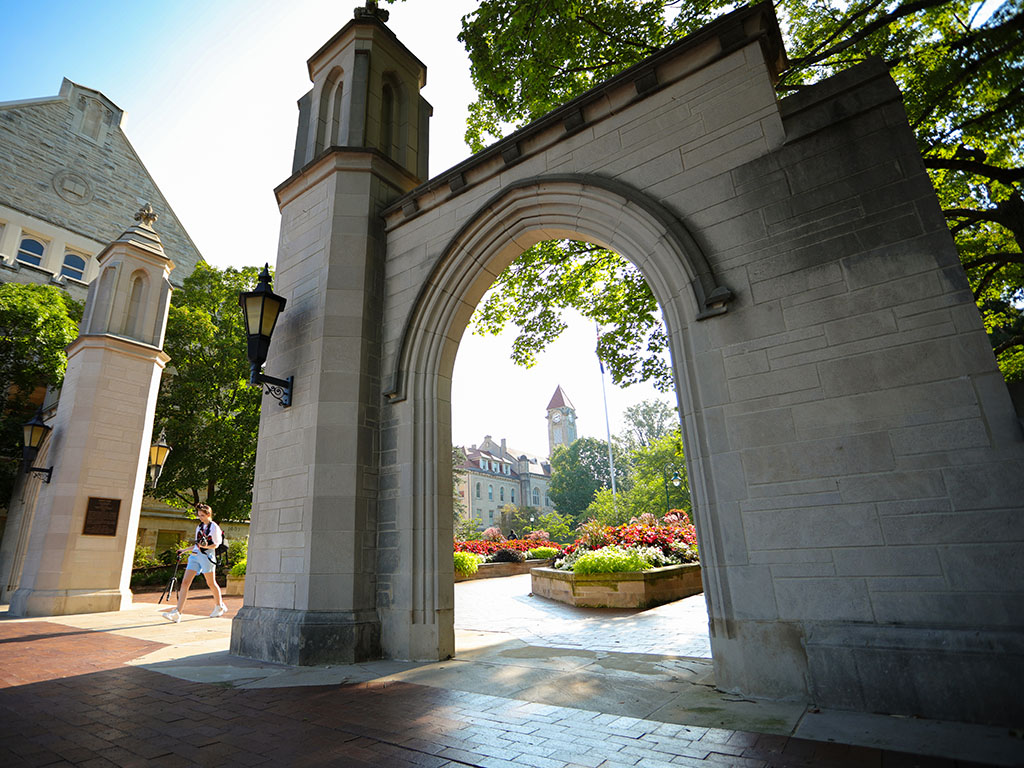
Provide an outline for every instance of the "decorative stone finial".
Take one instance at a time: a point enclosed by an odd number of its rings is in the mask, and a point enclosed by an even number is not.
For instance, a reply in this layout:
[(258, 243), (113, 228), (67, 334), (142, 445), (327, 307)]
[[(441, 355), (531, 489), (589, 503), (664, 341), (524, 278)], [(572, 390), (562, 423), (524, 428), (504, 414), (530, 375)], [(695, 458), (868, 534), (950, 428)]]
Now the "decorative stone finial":
[(158, 216), (154, 211), (150, 203), (146, 203), (134, 216), (134, 220), (141, 222), (143, 226), (150, 227), (157, 221)]
[(378, 3), (374, 0), (366, 0), (365, 7), (358, 7), (354, 9), (354, 17), (357, 18), (375, 17), (382, 22), (386, 22), (389, 17), (389, 11), (378, 8)]

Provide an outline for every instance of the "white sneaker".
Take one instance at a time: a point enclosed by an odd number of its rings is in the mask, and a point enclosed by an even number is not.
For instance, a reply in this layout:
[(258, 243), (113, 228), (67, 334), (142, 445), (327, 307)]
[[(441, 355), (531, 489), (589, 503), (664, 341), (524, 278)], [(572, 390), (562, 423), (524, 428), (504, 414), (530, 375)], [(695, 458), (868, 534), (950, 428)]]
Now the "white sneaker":
[(221, 603), (220, 605), (216, 606), (213, 610), (210, 615), (211, 618), (216, 618), (221, 616), (228, 610), (225, 604)]
[(177, 609), (173, 609), (170, 611), (161, 613), (161, 616), (167, 620), (173, 623), (180, 623), (181, 619), (181, 615)]

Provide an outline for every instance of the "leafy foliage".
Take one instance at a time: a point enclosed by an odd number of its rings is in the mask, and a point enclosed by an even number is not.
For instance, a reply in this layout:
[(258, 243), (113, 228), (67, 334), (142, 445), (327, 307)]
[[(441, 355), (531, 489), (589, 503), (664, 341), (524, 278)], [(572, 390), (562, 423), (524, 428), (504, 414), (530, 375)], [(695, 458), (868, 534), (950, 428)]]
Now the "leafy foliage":
[[(956, 243), (1004, 375), (1010, 380), (1024, 378), (1024, 202), (1020, 187), (1024, 173), (1024, 17), (1020, 0), (1005, 0), (986, 18), (993, 4), (954, 0), (854, 0), (845, 4), (827, 0), (781, 0), (776, 5), (791, 62), (778, 87), (783, 91), (798, 89), (874, 56), (884, 59), (903, 93), (906, 110)], [(482, 0), (476, 11), (464, 17), (460, 39), (469, 53), (477, 99), (471, 106), (465, 139), (474, 151), (524, 125), (741, 4), (717, 0), (689, 4), (673, 0)], [(519, 327), (512, 358), (525, 366), (564, 329), (563, 311), (570, 306), (607, 328), (598, 347), (618, 385), (647, 379), (666, 389), (672, 382), (663, 358), (665, 333), (648, 287), (632, 264), (594, 243), (543, 243), (526, 252), (501, 277), (474, 317), (475, 333), (497, 333), (508, 322)]]
[(657, 441), (669, 434), (677, 423), (676, 409), (660, 399), (646, 399), (634, 405), (627, 407), (624, 413), (625, 430), (620, 437), (623, 447), (630, 451), (650, 447)]
[(571, 519), (556, 512), (552, 512), (541, 516), (537, 521), (538, 526), (543, 530), (548, 532), (548, 538), (552, 541), (556, 541), (562, 543), (568, 543), (572, 538), (572, 532), (570, 526)]
[(465, 520), (467, 510), (466, 503), (459, 495), (459, 484), (464, 478), (467, 472), (462, 468), (467, 460), (466, 453), (462, 447), (452, 445), (452, 466), (453, 506), (453, 523), (456, 527)]
[(187, 508), (201, 500), (211, 505), (218, 520), (247, 521), (251, 505), (257, 435), (262, 394), (261, 388), (248, 386), (249, 368), (243, 318), (237, 302), (239, 293), (254, 288), (259, 273), (255, 267), (220, 271), (201, 262), (172, 298), (164, 349), (170, 355), (172, 370), (165, 371), (157, 407), (155, 433), (163, 431), (172, 450), (154, 493), (173, 506)]
[(82, 315), (82, 306), (56, 286), (46, 286), (3, 283), (0, 287), (0, 392), (6, 393), (6, 400), (0, 416), (0, 503), (7, 505), (19, 467), (22, 444), (22, 427), (41, 403), (44, 387), (59, 387), (63, 380), (67, 363), (65, 348), (78, 336), (78, 324)]
[(455, 572), (464, 576), (470, 576), (477, 572), (479, 563), (478, 555), (468, 552), (455, 551), (453, 554), (454, 558), (454, 568)]
[[(608, 463), (608, 443), (595, 438), (586, 437), (575, 440), (569, 447), (557, 446), (551, 457), (551, 477), (548, 493), (554, 505), (562, 515), (578, 519), (589, 505), (600, 488), (610, 485), (610, 475)], [(620, 454), (615, 460), (616, 482), (618, 487), (624, 487), (628, 480), (628, 469)]]
[(147, 568), (160, 565), (160, 563), (149, 548), (140, 545), (136, 545), (133, 557), (133, 568)]
[(567, 328), (562, 311), (572, 308), (604, 328), (597, 341), (596, 349), (600, 358), (608, 367), (614, 382), (621, 386), (648, 380), (664, 392), (672, 387), (671, 370), (665, 359), (668, 342), (655, 298), (640, 272), (621, 256), (594, 244), (569, 240), (543, 242), (525, 251), (501, 273), (474, 313), (473, 332), (478, 335), (499, 335), (509, 322), (519, 328), (510, 354), (513, 362), (528, 368), (536, 363), (538, 355)]
[(538, 547), (528, 551), (526, 556), (530, 559), (540, 559), (544, 560), (552, 558), (558, 554), (559, 550), (552, 547)]
[(586, 552), (577, 559), (573, 565), (572, 569), (574, 573), (581, 574), (631, 572), (647, 570), (652, 566), (637, 549), (608, 546), (600, 549)]
[[(597, 520), (589, 520), (579, 527), (577, 540), (564, 550), (554, 567), (579, 572), (576, 566), (582, 559), (586, 564), (582, 567), (586, 569), (612, 566), (605, 564), (604, 558), (608, 558), (608, 563), (619, 563), (618, 552), (634, 552), (651, 567), (699, 561), (694, 526), (678, 515), (669, 515), (659, 521), (645, 515), (643, 519), (633, 519), (629, 523), (615, 527), (602, 525)], [(609, 553), (598, 558), (588, 558), (594, 552)], [(643, 570), (643, 568), (619, 568), (619, 570)], [(612, 572), (606, 571), (588, 570), (584, 572)]]
[(521, 563), (525, 561), (525, 556), (524, 552), (514, 549), (506, 548), (502, 548), (497, 550), (488, 557), (488, 562), (499, 563)]

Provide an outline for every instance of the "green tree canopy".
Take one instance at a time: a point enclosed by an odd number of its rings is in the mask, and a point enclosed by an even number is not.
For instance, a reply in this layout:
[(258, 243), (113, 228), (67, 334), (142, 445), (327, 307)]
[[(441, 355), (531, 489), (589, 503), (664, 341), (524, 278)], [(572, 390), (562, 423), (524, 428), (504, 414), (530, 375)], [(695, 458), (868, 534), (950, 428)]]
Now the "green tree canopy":
[(41, 388), (61, 386), (67, 366), (66, 347), (78, 336), (78, 325), (82, 316), (82, 306), (57, 286), (26, 285), (17, 283), (2, 283), (0, 287), (0, 389), (6, 396), (0, 420), (0, 500), (6, 507), (19, 466), (23, 438), (22, 427), (42, 401)]
[(629, 474), (625, 489), (613, 498), (610, 489), (600, 489), (582, 517), (586, 519), (593, 518), (606, 525), (619, 525), (646, 513), (661, 517), (670, 510), (682, 510), (690, 515), (691, 503), (680, 433), (677, 427), (655, 439), (648, 445), (639, 445), (628, 454)]
[(251, 506), (257, 434), (263, 390), (248, 385), (249, 367), (243, 317), (237, 301), (240, 291), (252, 290), (257, 281), (258, 268), (218, 270), (201, 262), (172, 298), (164, 349), (172, 359), (163, 377), (155, 422), (155, 434), (163, 431), (172, 450), (154, 494), (175, 506), (185, 508), (203, 499), (212, 506), (217, 519), (248, 520)]
[(624, 413), (625, 429), (618, 439), (626, 450), (631, 452), (641, 448), (647, 448), (676, 429), (678, 424), (675, 409), (662, 400), (656, 399), (646, 399), (634, 405), (627, 407)]
[[(778, 85), (781, 92), (796, 90), (875, 55), (884, 59), (904, 94), (905, 106), (1004, 374), (1011, 379), (1024, 378), (1024, 200), (1019, 189), (1024, 175), (1024, 17), (1020, 0), (980, 3), (963, 0), (856, 0), (844, 3), (825, 0), (780, 0), (776, 5), (791, 62)], [(482, 0), (476, 11), (464, 17), (460, 38), (469, 53), (477, 99), (470, 107), (466, 139), (474, 150), (520, 127), (741, 4), (728, 2), (681, 3), (677, 0)], [(526, 363), (564, 328), (560, 311), (571, 306), (608, 328), (601, 341), (601, 354), (619, 385), (645, 379), (669, 387), (662, 358), (665, 334), (650, 291), (634, 268), (618, 256), (591, 245), (535, 245), (495, 286), (502, 296), (484, 303), (475, 320), (477, 332), (494, 333), (510, 322), (521, 330), (513, 358)], [(599, 304), (603, 292), (620, 295), (611, 307)]]
[[(608, 443), (591, 437), (584, 437), (576, 440), (569, 446), (557, 446), (551, 457), (551, 477), (548, 494), (558, 512), (563, 516), (579, 518), (590, 504), (599, 488), (611, 485), (608, 461)], [(621, 486), (628, 482), (627, 466), (619, 454), (615, 457), (616, 485)]]

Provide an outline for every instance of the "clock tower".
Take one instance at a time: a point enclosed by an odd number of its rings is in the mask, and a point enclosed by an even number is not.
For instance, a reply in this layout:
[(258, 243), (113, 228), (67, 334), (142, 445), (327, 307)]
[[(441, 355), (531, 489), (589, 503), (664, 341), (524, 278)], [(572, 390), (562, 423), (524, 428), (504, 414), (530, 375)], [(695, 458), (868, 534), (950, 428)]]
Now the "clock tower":
[(553, 454), (556, 446), (561, 445), (568, 447), (577, 438), (576, 419), (576, 413), (574, 407), (560, 385), (556, 389), (547, 407), (548, 432), (549, 440), (549, 455)]

